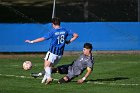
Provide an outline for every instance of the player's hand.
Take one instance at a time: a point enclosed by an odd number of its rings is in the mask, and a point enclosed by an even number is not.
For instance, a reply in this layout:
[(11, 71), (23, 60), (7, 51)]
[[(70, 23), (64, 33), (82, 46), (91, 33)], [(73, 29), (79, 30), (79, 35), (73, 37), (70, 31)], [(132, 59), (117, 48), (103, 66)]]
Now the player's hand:
[(70, 40), (66, 40), (65, 43), (67, 44), (71, 43)]
[(35, 43), (33, 41), (29, 40), (25, 40), (25, 42), (30, 43)]
[(32, 41), (30, 40), (25, 40), (25, 42), (30, 43)]
[(82, 79), (80, 79), (76, 82), (80, 84), (84, 82), (84, 80)]

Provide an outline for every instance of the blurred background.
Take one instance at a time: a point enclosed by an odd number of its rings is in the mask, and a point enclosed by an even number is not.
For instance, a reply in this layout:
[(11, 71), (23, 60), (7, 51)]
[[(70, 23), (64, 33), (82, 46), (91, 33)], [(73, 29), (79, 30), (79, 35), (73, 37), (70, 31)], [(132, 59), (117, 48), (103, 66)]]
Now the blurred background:
[[(56, 16), (61, 18), (63, 22), (93, 22), (91, 21), (98, 22), (122, 22), (136, 22), (140, 21), (140, 7), (139, 0), (56, 0), (55, 15)], [(46, 23), (51, 21), (52, 12), (53, 8), (53, 4), (54, 0), (0, 0), (0, 22), (3, 23), (27, 23), (32, 22), (30, 23), (34, 22), (25, 17), (25, 15), (29, 17), (30, 18), (34, 19), (38, 22), (42, 23)], [(24, 15), (20, 14), (23, 13)]]
[(79, 34), (79, 38), (74, 42), (67, 46), (65, 50), (68, 51), (77, 51), (81, 50), (85, 42), (89, 42), (93, 44), (95, 50), (111, 50), (120, 51), (127, 50), (131, 51), (140, 50), (140, 22), (139, 24), (140, 18), (140, 0), (0, 0), (0, 40), (1, 38), (0, 45), (0, 52), (43, 52), (48, 50), (49, 41), (38, 43), (32, 45), (24, 42), (27, 39), (33, 40), (46, 34), (51, 28), (51, 21), (53, 14), (57, 17), (61, 18), (62, 23), (62, 27), (69, 29)]

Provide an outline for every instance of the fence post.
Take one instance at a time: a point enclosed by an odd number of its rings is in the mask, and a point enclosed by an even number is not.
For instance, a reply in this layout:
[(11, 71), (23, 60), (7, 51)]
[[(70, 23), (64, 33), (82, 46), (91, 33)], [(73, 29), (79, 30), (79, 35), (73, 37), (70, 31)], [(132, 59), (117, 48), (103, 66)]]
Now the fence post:
[(138, 22), (140, 22), (140, 0), (138, 0)]

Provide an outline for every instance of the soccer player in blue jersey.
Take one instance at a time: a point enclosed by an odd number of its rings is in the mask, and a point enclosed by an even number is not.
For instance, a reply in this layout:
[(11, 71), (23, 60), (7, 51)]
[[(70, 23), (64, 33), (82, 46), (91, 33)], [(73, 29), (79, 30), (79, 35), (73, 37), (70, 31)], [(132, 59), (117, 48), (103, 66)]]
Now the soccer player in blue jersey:
[[(45, 59), (44, 66), (45, 74), (43, 78), (41, 83), (45, 83), (47, 84), (51, 82), (52, 81), (51, 72), (51, 67), (58, 63), (61, 58), (62, 57), (65, 45), (65, 43), (68, 44), (72, 42), (77, 38), (78, 38), (78, 34), (71, 31), (67, 30), (66, 29), (61, 27), (60, 24), (60, 19), (58, 18), (53, 18), (52, 21), (52, 27), (53, 27), (51, 31), (50, 31), (44, 36), (40, 38), (38, 38), (34, 40), (26, 40), (25, 42), (29, 43), (33, 43), (40, 42), (46, 40), (51, 39), (51, 41), (50, 46), (45, 58), (43, 59)], [(67, 41), (67, 38), (70, 34), (72, 37), (71, 39)]]

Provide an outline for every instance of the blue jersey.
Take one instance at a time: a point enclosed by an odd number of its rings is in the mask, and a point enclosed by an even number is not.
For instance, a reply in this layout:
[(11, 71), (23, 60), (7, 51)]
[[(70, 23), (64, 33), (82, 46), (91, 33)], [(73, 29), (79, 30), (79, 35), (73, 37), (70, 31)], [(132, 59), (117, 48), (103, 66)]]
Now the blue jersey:
[(59, 27), (61, 28), (55, 29), (54, 28), (45, 35), (44, 38), (48, 40), (48, 39), (52, 39), (50, 44), (49, 51), (54, 54), (59, 55), (63, 55), (64, 48), (65, 46), (65, 42), (67, 38), (69, 35), (73, 35), (73, 32), (69, 31), (64, 28), (63, 28)]

